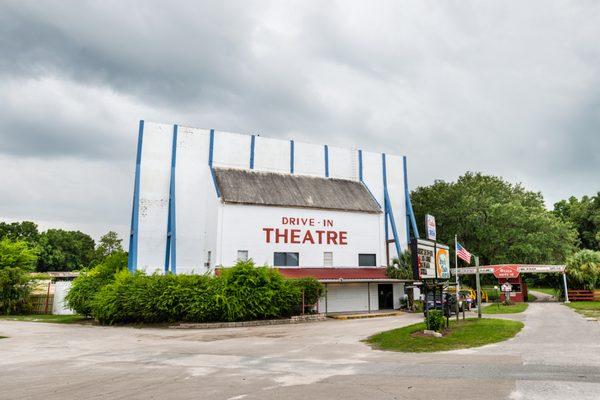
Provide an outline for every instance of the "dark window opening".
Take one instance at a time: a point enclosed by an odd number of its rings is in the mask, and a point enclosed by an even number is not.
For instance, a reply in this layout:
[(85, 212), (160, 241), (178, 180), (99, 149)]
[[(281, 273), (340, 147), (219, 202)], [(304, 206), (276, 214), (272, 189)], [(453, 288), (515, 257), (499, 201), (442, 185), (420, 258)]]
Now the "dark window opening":
[(274, 252), (274, 266), (299, 266), (299, 253), (295, 252)]
[(359, 254), (358, 256), (359, 266), (376, 266), (376, 255), (374, 254)]

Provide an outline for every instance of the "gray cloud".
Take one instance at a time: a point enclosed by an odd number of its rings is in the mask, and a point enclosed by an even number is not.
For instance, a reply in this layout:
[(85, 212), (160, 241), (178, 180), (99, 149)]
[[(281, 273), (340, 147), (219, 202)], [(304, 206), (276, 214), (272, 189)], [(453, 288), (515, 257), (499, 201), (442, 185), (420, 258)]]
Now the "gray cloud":
[[(479, 170), (523, 182), (529, 189), (542, 191), (550, 204), (563, 197), (600, 190), (596, 171), (600, 170), (600, 4), (594, 1), (471, 2), (252, 2), (43, 2), (4, 2), (0, 7), (0, 136), (3, 171), (12, 170), (10, 179), (3, 179), (1, 215), (12, 219), (30, 218), (67, 226), (84, 225), (98, 234), (112, 227), (127, 231), (137, 120), (144, 119), (320, 142), (409, 155), (411, 185), (430, 184), (435, 178), (454, 179), (467, 170)], [(56, 173), (77, 182), (66, 197), (57, 189)], [(40, 195), (45, 201), (32, 203)]]

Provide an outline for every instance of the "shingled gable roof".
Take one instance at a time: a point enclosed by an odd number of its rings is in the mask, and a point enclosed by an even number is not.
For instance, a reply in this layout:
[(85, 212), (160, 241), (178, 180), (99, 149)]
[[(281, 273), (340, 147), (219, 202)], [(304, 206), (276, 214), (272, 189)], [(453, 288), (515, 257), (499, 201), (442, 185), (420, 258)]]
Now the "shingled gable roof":
[(291, 174), (238, 169), (214, 168), (216, 181), (221, 193), (222, 199), (225, 203), (230, 203), (287, 207), (313, 208), (372, 213), (380, 213), (382, 209), (362, 182), (343, 179), (307, 176)]

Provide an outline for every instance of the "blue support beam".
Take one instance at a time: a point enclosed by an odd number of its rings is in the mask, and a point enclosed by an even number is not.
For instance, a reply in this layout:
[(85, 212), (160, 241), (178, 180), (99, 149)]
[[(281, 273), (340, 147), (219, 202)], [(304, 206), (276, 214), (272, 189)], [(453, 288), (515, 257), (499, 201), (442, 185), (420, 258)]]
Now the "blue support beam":
[(324, 153), (325, 171), (325, 176), (328, 177), (329, 177), (329, 158), (328, 145), (324, 145)]
[(406, 156), (403, 156), (404, 187), (407, 215), (407, 234), (409, 244), (410, 242), (410, 238), (409, 225), (412, 226), (414, 238), (420, 238), (417, 225), (412, 206), (412, 203), (410, 199), (410, 193), (408, 183), (407, 167), (407, 163)]
[(254, 162), (255, 144), (255, 135), (252, 135), (251, 137), (250, 154), (250, 158), (249, 167), (250, 169), (254, 169)]
[(144, 121), (140, 120), (139, 124), (137, 149), (133, 199), (131, 224), (128, 259), (128, 271), (134, 271), (137, 267), (138, 230), (139, 220), (139, 200), (140, 184), (141, 162), (141, 156), (143, 139)]
[(389, 199), (389, 195), (387, 190), (386, 188), (385, 193), (386, 203), (388, 208), (387, 213), (390, 220), (390, 224), (392, 228), (393, 238), (394, 236), (394, 241), (398, 257), (400, 257), (401, 253), (401, 247), (399, 241), (399, 237), (393, 213), (393, 209), (392, 209), (390, 200)]
[(177, 144), (178, 126), (174, 124), (173, 133), (172, 153), (171, 166), (168, 215), (166, 252), (165, 255), (165, 273), (170, 272), (176, 274), (176, 203), (175, 198), (176, 192), (175, 188), (176, 154)]
[(385, 241), (387, 247), (387, 241), (389, 238), (388, 217), (388, 197), (386, 196), (387, 190), (387, 174), (386, 161), (386, 157), (385, 153), (382, 153), (382, 171), (384, 191), (384, 220), (385, 218), (384, 225)]
[(362, 183), (363, 181), (363, 165), (362, 150), (359, 149), (358, 152), (358, 169), (359, 179)]
[(295, 157), (294, 140), (290, 140), (290, 173), (293, 174), (294, 174), (294, 165), (295, 161), (294, 159)]
[(393, 238), (398, 258), (401, 254), (401, 247), (399, 242), (399, 238), (395, 221), (393, 213), (393, 208), (389, 196), (387, 184), (387, 168), (386, 157), (385, 153), (382, 153), (382, 169), (384, 192), (384, 206), (385, 228), (385, 244), (387, 249), (388, 244), (389, 232), (389, 225), (391, 225)]
[(221, 198), (221, 193), (216, 180), (216, 176), (213, 167), (214, 140), (215, 134), (214, 128), (210, 130), (209, 147), (209, 157), (208, 164), (210, 169), (211, 175), (217, 196)]

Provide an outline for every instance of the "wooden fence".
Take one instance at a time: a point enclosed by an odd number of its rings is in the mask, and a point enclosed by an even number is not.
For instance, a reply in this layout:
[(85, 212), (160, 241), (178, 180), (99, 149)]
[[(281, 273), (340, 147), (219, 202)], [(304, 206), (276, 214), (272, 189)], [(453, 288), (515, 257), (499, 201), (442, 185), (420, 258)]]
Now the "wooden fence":
[(30, 296), (32, 308), (32, 314), (52, 314), (53, 307), (53, 303), (54, 295), (52, 294), (34, 294)]
[(600, 290), (568, 290), (568, 296), (570, 301), (600, 301)]

